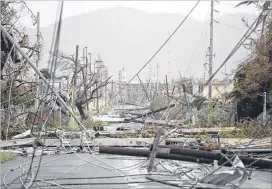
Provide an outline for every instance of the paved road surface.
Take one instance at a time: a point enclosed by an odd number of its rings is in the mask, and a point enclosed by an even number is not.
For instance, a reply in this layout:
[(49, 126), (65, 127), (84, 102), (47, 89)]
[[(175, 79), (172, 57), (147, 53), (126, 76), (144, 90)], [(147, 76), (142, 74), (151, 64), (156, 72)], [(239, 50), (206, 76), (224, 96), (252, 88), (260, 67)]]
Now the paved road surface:
[[(145, 188), (174, 188), (176, 187), (161, 184), (147, 180), (144, 175), (138, 176), (132, 176), (122, 177), (122, 174), (146, 174), (146, 167), (140, 167), (146, 165), (145, 158), (140, 158), (100, 154), (95, 155), (100, 159), (113, 166), (118, 168), (129, 167), (121, 172), (99, 161), (91, 154), (83, 153), (79, 153), (79, 154), (43, 156), (42, 164), (38, 174), (37, 179), (46, 180), (51, 180), (60, 177), (55, 183), (64, 184), (65, 187), (79, 189), (83, 188), (87, 189), (92, 188), (98, 189), (107, 188), (128, 188), (132, 189)], [(241, 188), (253, 189), (252, 188), (258, 189), (271, 188), (272, 173), (258, 172), (257, 171), (252, 174), (253, 179), (246, 182)], [(28, 158), (19, 157), (14, 160), (1, 165), (1, 178), (11, 169), (13, 169)], [(5, 180), (8, 184), (14, 179), (19, 176), (21, 170), (15, 170), (7, 175)], [(172, 176), (153, 176), (156, 178), (163, 180), (171, 180), (176, 179)], [(184, 165), (191, 167), (199, 167), (199, 165), (194, 163), (178, 162)], [(17, 182), (9, 187), (11, 189), (20, 188), (19, 181), (18, 179)], [(39, 188), (38, 185), (43, 186), (47, 184), (38, 181), (32, 188)], [(94, 177), (113, 177), (115, 176), (120, 176), (115, 178), (90, 179)], [(163, 173), (161, 166), (157, 166), (159, 170), (155, 173)], [(167, 167), (167, 162), (163, 162), (168, 169), (174, 168), (170, 166)], [(60, 188), (56, 186), (52, 186), (49, 188)], [(2, 185), (2, 178), (1, 181), (1, 188), (5, 188)], [(34, 163), (34, 168), (38, 163)], [(33, 172), (36, 173), (36, 167)], [(27, 169), (28, 165), (23, 168)], [(200, 174), (196, 172), (195, 175)], [(130, 183), (132, 182), (139, 182), (137, 183)], [(81, 158), (85, 158), (85, 161)], [(85, 162), (87, 161), (92, 163)]]

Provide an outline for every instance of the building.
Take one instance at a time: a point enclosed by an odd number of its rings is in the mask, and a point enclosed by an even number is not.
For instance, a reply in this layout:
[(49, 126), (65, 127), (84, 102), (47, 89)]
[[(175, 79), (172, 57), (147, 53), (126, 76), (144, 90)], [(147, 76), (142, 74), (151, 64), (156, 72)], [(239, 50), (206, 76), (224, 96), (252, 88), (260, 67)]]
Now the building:
[[(213, 80), (212, 83), (212, 98), (223, 99), (225, 99), (225, 94), (231, 92), (233, 88), (233, 84), (232, 80)], [(207, 83), (205, 82), (199, 82), (198, 87), (198, 91), (202, 97), (208, 98), (209, 90), (209, 89), (208, 85), (204, 85)]]

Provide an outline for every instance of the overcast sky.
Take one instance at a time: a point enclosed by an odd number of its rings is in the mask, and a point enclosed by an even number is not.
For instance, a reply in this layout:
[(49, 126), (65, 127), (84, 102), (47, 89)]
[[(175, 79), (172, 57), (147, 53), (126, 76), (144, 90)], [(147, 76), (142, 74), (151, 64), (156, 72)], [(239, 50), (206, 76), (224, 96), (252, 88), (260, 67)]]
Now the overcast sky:
[[(83, 14), (92, 11), (108, 8), (113, 8), (119, 6), (124, 6), (133, 8), (144, 11), (148, 13), (176, 13), (187, 14), (197, 1), (64, 1), (64, 10), (63, 17), (65, 18), (69, 17)], [(36, 14), (36, 12), (40, 12), (41, 16), (41, 21), (40, 23), (41, 27), (46, 26), (55, 22), (59, 1), (26, 1), (27, 6)], [(219, 3), (215, 2), (215, 10), (220, 11), (215, 16), (222, 14), (232, 14), (236, 12), (252, 12), (256, 10), (254, 7), (243, 7), (235, 8), (233, 7), (239, 3), (239, 1), (220, 1)], [(210, 1), (201, 1), (196, 10), (190, 15), (196, 19), (201, 20), (205, 19), (208, 11), (210, 11)], [(26, 15), (20, 22), (27, 27), (33, 27), (31, 20)]]

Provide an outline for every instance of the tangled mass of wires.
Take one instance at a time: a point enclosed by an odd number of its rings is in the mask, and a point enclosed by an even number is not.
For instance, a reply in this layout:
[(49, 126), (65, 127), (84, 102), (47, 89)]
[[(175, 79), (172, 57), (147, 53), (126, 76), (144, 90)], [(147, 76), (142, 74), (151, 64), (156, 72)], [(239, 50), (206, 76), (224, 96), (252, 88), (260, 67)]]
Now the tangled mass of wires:
[[(154, 165), (151, 172), (147, 172), (147, 169), (150, 165), (151, 158), (133, 158), (123, 159), (120, 157), (106, 155), (98, 153), (96, 149), (100, 145), (91, 146), (86, 141), (86, 147), (75, 148), (68, 142), (65, 147), (54, 148), (51, 152), (54, 155), (44, 155), (50, 151), (47, 146), (38, 147), (37, 143), (42, 139), (42, 132), (47, 132), (47, 126), (48, 119), (45, 119), (41, 127), (38, 135), (33, 145), (33, 149), (30, 157), (24, 157), (24, 162), (6, 172), (3, 177), (3, 187), (8, 188), (51, 188), (55, 187), (62, 188), (76, 188), (84, 186), (88, 188), (91, 186), (97, 187), (97, 185), (128, 185), (131, 187), (137, 187), (137, 184), (156, 183), (182, 188), (193, 188), (202, 187), (211, 188), (217, 186), (228, 186), (232, 188), (238, 188), (247, 179), (253, 178), (252, 171), (256, 171), (250, 167), (268, 156), (265, 155), (246, 166), (243, 163), (239, 158), (240, 154), (244, 153), (244, 149), (251, 145), (265, 129), (264, 126), (244, 147), (244, 148), (230, 157), (229, 151), (225, 153), (220, 152), (220, 155), (228, 160), (219, 166), (215, 160), (213, 164), (195, 163), (188, 164), (181, 161), (154, 159)], [(248, 37), (259, 25), (268, 13), (266, 9), (259, 16), (230, 53), (220, 66), (209, 79), (205, 85), (206, 86), (233, 55), (243, 44)], [(63, 104), (78, 123), (81, 130), (88, 133), (81, 121), (77, 118), (54, 88), (49, 85), (50, 81), (46, 81), (39, 70), (35, 70), (46, 82), (47, 86), (47, 90), (45, 94), (49, 94), (50, 89), (56, 97), (50, 107), (49, 115), (53, 112), (58, 100)], [(59, 5), (59, 15), (55, 25), (53, 41), (51, 47), (51, 52), (59, 52), (59, 47), (62, 23), (63, 5), (63, 0)], [(130, 83), (152, 60), (183, 24), (199, 3), (199, 0), (186, 17), (178, 26), (170, 36), (141, 69), (136, 74), (128, 83)], [(34, 65), (15, 42), (2, 25), (1, 30), (13, 43), (13, 48), (17, 48), (29, 64), (35, 69)], [(56, 53), (48, 60), (48, 67), (53, 76), (56, 71)], [(160, 120), (164, 117), (169, 117), (166, 124), (182, 110), (177, 111), (174, 116), (169, 118), (171, 101), (169, 105)], [(41, 100), (37, 108), (35, 116), (40, 109), (42, 114), (48, 104)], [(179, 128), (168, 129), (159, 140), (160, 141), (165, 139)], [(73, 172), (83, 167), (85, 168), (90, 165), (92, 167), (87, 171), (82, 173), (78, 171), (74, 175)], [(100, 170), (108, 176), (98, 177), (92, 176), (97, 174)], [(222, 170), (228, 170), (229, 175), (224, 178)], [(123, 89), (117, 92), (108, 103), (110, 103)], [(62, 133), (58, 133), (63, 143), (65, 139)], [(49, 168), (57, 172), (47, 173), (45, 170)], [(62, 164), (65, 168), (61, 171), (54, 170), (54, 168), (62, 169)], [(224, 166), (228, 164), (232, 165), (229, 170)], [(60, 173), (61, 174), (53, 178), (50, 176)], [(231, 183), (238, 179), (238, 184)], [(88, 139), (93, 140), (91, 136), (87, 135)], [(114, 166), (121, 163), (120, 167)], [(116, 180), (110, 182), (111, 178)], [(43, 138), (44, 145), (46, 138)], [(77, 174), (79, 177), (72, 177)], [(125, 181), (120, 183), (120, 179)], [(90, 174), (86, 173), (90, 170)], [(197, 93), (192, 96), (197, 96)], [(87, 177), (85, 175), (92, 175)], [(177, 125), (182, 121), (180, 120)], [(33, 121), (32, 130), (34, 125)], [(92, 181), (97, 180), (97, 182)]]

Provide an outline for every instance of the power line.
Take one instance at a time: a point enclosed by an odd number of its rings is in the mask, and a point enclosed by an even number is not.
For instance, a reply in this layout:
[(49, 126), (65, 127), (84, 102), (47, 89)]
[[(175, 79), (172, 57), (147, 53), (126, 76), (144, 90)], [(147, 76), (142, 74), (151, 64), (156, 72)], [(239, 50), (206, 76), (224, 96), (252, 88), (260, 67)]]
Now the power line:
[[(192, 97), (187, 101), (191, 101), (193, 97), (195, 97), (199, 95), (202, 90), (206, 87), (213, 78), (220, 70), (226, 63), (234, 54), (240, 47), (248, 37), (249, 37), (262, 21), (264, 19), (264, 15), (262, 14), (266, 14), (267, 15), (270, 11), (270, 10), (268, 11), (263, 11), (256, 19), (252, 24), (252, 25), (242, 37), (234, 48), (225, 60), (212, 76), (209, 79), (203, 86), (203, 89), (192, 95)], [(179, 114), (181, 110), (182, 112), (182, 108), (181, 108), (169, 119), (168, 120), (166, 124), (168, 124), (171, 119), (178, 115), (178, 112)], [(255, 27), (254, 26), (253, 28), (254, 24), (256, 24)]]
[[(235, 14), (228, 13), (226, 12), (218, 11), (218, 13), (220, 13), (234, 17), (238, 19), (238, 18), (242, 19), (243, 17), (242, 15), (242, 18), (240, 14), (240, 16)], [(249, 19), (254, 20), (254, 18), (248, 17), (246, 18)]]
[[(249, 28), (239, 41), (231, 52), (223, 62), (220, 66), (215, 72), (209, 79), (206, 84), (209, 83), (220, 70), (227, 62), (233, 55), (242, 45), (255, 30), (261, 22), (263, 19), (262, 15), (263, 17), (264, 12), (262, 12), (256, 19)], [(269, 10), (266, 14), (271, 11)]]
[[(204, 26), (202, 30), (202, 32), (197, 44), (197, 45), (192, 55), (190, 62), (188, 64), (188, 69), (195, 58), (197, 56), (195, 56), (198, 51), (199, 53), (199, 48), (200, 46), (200, 50), (203, 45), (206, 38), (207, 31), (208, 29), (208, 25), (206, 25), (207, 23), (207, 18), (204, 25)], [(203, 38), (203, 36), (204, 32), (205, 34)], [(201, 46), (200, 44), (201, 42)]]
[(234, 26), (232, 26), (228, 24), (223, 23), (220, 21), (216, 21), (217, 24), (226, 26), (227, 27), (233, 28), (239, 30), (244, 30), (242, 28), (238, 28)]
[[(140, 74), (140, 73), (154, 58), (168, 42), (178, 30), (183, 24), (191, 14), (195, 8), (196, 8), (200, 1), (201, 0), (199, 0), (190, 11), (178, 26), (173, 32), (167, 39), (154, 54), (135, 75), (126, 83), (124, 87), (117, 92), (107, 103), (107, 104), (111, 102), (114, 98), (116, 98), (119, 93), (124, 90), (129, 83)], [(106, 104), (102, 107), (103, 108)]]

